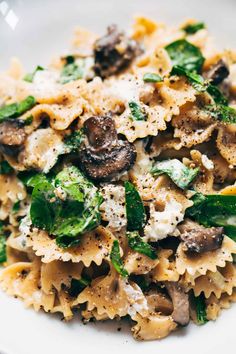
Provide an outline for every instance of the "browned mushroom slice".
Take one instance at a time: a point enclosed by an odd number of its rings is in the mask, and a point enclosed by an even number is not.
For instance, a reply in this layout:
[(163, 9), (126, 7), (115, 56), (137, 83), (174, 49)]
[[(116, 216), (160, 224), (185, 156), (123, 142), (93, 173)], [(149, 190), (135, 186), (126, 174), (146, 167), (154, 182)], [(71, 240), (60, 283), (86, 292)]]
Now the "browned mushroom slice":
[(172, 302), (168, 296), (168, 295), (165, 294), (161, 292), (156, 289), (152, 289), (151, 291), (150, 289), (146, 295), (146, 297), (149, 309), (152, 312), (156, 312), (160, 313), (164, 315), (171, 315), (173, 311), (173, 306)]
[(110, 180), (116, 176), (117, 174), (127, 170), (134, 164), (136, 156), (136, 152), (132, 144), (125, 140), (118, 140), (117, 132), (116, 132), (114, 120), (112, 118), (110, 114), (106, 116), (102, 116), (92, 117), (85, 121), (84, 126), (85, 133), (87, 137), (87, 141), (83, 144), (79, 153), (79, 156), (81, 167), (90, 178), (101, 181), (105, 181)]
[(107, 148), (112, 144), (116, 145), (117, 143), (117, 134), (115, 126), (111, 116), (107, 115), (108, 116), (100, 116), (92, 117), (84, 122), (84, 129), (89, 141), (89, 143), (91, 147), (94, 151), (98, 151), (101, 152), (101, 151), (106, 149)]
[(225, 60), (220, 59), (216, 64), (212, 66), (208, 72), (204, 75), (205, 77), (206, 78), (210, 80), (213, 85), (217, 85), (221, 83), (223, 80), (227, 78), (229, 74), (229, 70), (228, 65), (223, 61)]
[(119, 32), (116, 25), (113, 25), (107, 28), (107, 34), (96, 41), (94, 48), (95, 64), (94, 69), (96, 74), (104, 78), (114, 74), (127, 67), (139, 52), (139, 48), (136, 41), (131, 39), (127, 38), (123, 32)]
[(23, 126), (23, 124), (18, 120), (9, 120), (0, 124), (0, 151), (4, 154), (11, 156), (16, 156), (23, 148), (23, 146), (26, 136)]
[(181, 233), (180, 238), (184, 243), (187, 252), (192, 253), (202, 253), (210, 251), (215, 250), (221, 247), (224, 237), (223, 233), (224, 231), (223, 227), (213, 227), (207, 228), (197, 223), (190, 220), (186, 220), (183, 224), (178, 227)]
[(190, 311), (189, 299), (188, 294), (186, 294), (183, 287), (177, 282), (166, 282), (165, 285), (169, 295), (171, 297), (173, 304), (174, 310), (171, 315), (174, 321), (179, 324), (183, 326), (187, 325), (189, 323), (190, 317), (189, 311)]

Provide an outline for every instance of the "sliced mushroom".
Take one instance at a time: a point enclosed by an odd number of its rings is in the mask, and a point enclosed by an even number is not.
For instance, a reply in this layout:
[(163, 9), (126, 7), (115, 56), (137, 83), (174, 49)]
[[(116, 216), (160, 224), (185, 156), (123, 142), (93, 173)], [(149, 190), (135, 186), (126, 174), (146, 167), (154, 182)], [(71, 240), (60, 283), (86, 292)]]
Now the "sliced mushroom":
[(110, 180), (118, 174), (127, 170), (134, 164), (136, 157), (136, 152), (133, 145), (125, 140), (119, 140), (117, 134), (113, 118), (109, 115), (92, 117), (85, 121), (84, 125), (84, 129), (87, 139), (81, 148), (79, 156), (81, 167), (90, 178), (101, 181), (105, 181)]
[(118, 72), (127, 67), (139, 52), (139, 47), (135, 41), (125, 36), (124, 32), (119, 32), (116, 25), (108, 26), (107, 34), (96, 41), (94, 48), (95, 64), (94, 69), (96, 74), (104, 78), (105, 78)]
[(209, 71), (205, 74), (205, 78), (209, 79), (213, 85), (217, 85), (221, 83), (225, 79), (229, 76), (229, 70), (228, 66), (225, 62), (224, 60), (220, 59), (217, 63), (212, 66)]
[(9, 120), (0, 124), (0, 151), (4, 154), (11, 156), (15, 156), (22, 150), (24, 146), (23, 146), (26, 136), (23, 126), (22, 122), (18, 120)]
[(189, 298), (187, 293), (185, 293), (184, 288), (177, 282), (166, 282), (165, 285), (169, 295), (171, 297), (173, 304), (174, 310), (171, 315), (174, 321), (179, 324), (183, 326), (187, 325), (189, 323), (190, 317), (189, 310), (190, 312)]
[(184, 243), (187, 252), (192, 253), (202, 253), (210, 251), (215, 250), (221, 247), (224, 237), (223, 233), (224, 231), (223, 227), (213, 227), (207, 228), (197, 223), (190, 220), (186, 220), (183, 224), (179, 226), (180, 234), (181, 232), (180, 238)]
[(146, 295), (146, 297), (149, 309), (152, 313), (156, 312), (160, 313), (164, 315), (171, 315), (171, 314), (173, 311), (173, 306), (172, 302), (168, 296), (168, 295), (165, 294), (157, 290), (151, 289)]

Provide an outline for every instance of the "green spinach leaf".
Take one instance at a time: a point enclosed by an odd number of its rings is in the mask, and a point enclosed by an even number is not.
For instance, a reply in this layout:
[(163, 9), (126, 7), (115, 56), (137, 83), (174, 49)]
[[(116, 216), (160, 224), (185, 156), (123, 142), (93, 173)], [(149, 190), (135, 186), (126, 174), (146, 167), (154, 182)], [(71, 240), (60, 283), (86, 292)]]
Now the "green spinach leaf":
[(30, 210), (30, 214), (33, 225), (41, 229), (44, 229), (56, 237), (57, 243), (62, 247), (69, 247), (79, 242), (78, 236), (97, 227), (100, 223), (101, 219), (99, 208), (102, 202), (102, 197), (95, 186), (89, 181), (85, 177), (77, 168), (72, 166), (66, 168), (60, 172), (57, 176), (50, 179), (44, 175), (37, 175), (28, 180), (28, 186), (33, 186), (32, 199)]
[(7, 259), (6, 254), (6, 239), (5, 235), (1, 234), (3, 233), (1, 231), (0, 238), (0, 263), (2, 263), (6, 262)]
[(6, 236), (4, 232), (4, 225), (2, 221), (0, 219), (0, 264), (6, 262), (7, 258), (6, 253)]
[(158, 162), (152, 167), (151, 172), (154, 176), (158, 176), (162, 174), (167, 174), (171, 179), (178, 187), (182, 189), (186, 189), (192, 182), (196, 177), (199, 172), (199, 168), (192, 169), (187, 167), (183, 163), (176, 159), (171, 159), (173, 160), (166, 160), (159, 162)]
[(194, 296), (194, 301), (197, 318), (197, 321), (199, 325), (202, 325), (208, 322), (207, 318), (206, 307), (205, 298), (203, 294), (199, 295), (201, 296), (195, 297)]
[(124, 267), (123, 262), (121, 258), (119, 244), (118, 240), (114, 240), (112, 248), (110, 255), (110, 258), (113, 265), (117, 272), (123, 276), (123, 277), (127, 277), (129, 274), (125, 268)]
[(5, 161), (1, 161), (0, 164), (0, 174), (4, 175), (6, 174), (10, 174), (14, 172), (14, 169), (10, 166), (8, 162), (4, 160)]
[(146, 215), (143, 203), (138, 191), (137, 190), (134, 185), (130, 182), (126, 181), (125, 184), (125, 201), (126, 205), (127, 225), (127, 230), (130, 231), (134, 231), (139, 230), (145, 225), (146, 219)]
[(83, 142), (84, 138), (84, 132), (82, 128), (81, 130), (77, 131), (75, 131), (71, 134), (66, 137), (65, 139), (65, 143), (67, 147), (69, 152), (77, 152), (80, 147), (82, 142)]
[(188, 34), (194, 34), (199, 31), (199, 30), (204, 29), (206, 28), (204, 23), (202, 22), (197, 22), (199, 23), (195, 23), (187, 25), (182, 29)]
[(170, 44), (165, 47), (172, 61), (174, 67), (175, 65), (179, 66), (191, 72), (195, 72), (199, 73), (201, 71), (203, 63), (204, 63), (204, 58), (199, 48), (190, 43), (184, 39), (180, 39)]
[(145, 112), (143, 110), (139, 104), (134, 101), (130, 101), (128, 104), (129, 104), (130, 112), (131, 110), (131, 115), (134, 120), (141, 121), (146, 120), (147, 116)]
[(211, 95), (217, 105), (228, 105), (228, 101), (227, 99), (219, 89), (218, 87), (211, 84), (209, 84), (207, 88), (207, 92)]
[(217, 226), (223, 226), (226, 235), (227, 235), (235, 241), (236, 241), (236, 195), (223, 195), (219, 194), (211, 195), (204, 195), (200, 193), (196, 193), (192, 198), (194, 205), (186, 210), (186, 216), (196, 221), (206, 227)]
[(33, 115), (31, 115), (25, 119), (23, 123), (24, 123), (25, 126), (28, 126), (32, 124), (33, 120)]
[(43, 67), (39, 66), (38, 65), (32, 73), (30, 73), (26, 74), (24, 78), (22, 79), (25, 81), (32, 83), (34, 79), (35, 74), (39, 71), (43, 71), (44, 69)]
[(151, 259), (155, 260), (157, 257), (156, 250), (151, 245), (146, 242), (143, 241), (142, 238), (137, 231), (132, 231), (134, 232), (127, 232), (128, 243), (130, 248), (137, 252), (145, 255)]
[(19, 200), (16, 202), (15, 202), (12, 208), (12, 212), (13, 214), (17, 213), (20, 209), (20, 205), (21, 201)]
[(212, 117), (220, 121), (231, 124), (235, 124), (236, 122), (236, 109), (235, 109), (232, 107), (227, 106), (223, 105), (219, 104), (221, 105), (206, 105), (204, 108), (205, 111), (210, 113)]
[(71, 286), (68, 292), (69, 292), (69, 295), (73, 297), (77, 297), (91, 282), (91, 279), (90, 279), (86, 277), (82, 277), (79, 279), (72, 279), (71, 284)]
[(7, 119), (11, 119), (16, 118), (20, 116), (35, 106), (36, 102), (35, 98), (32, 96), (28, 96), (27, 98), (22, 101), (18, 103), (14, 103), (12, 104), (6, 105), (0, 108), (0, 123)]
[(159, 75), (155, 73), (145, 73), (143, 77), (144, 82), (155, 83), (162, 82), (163, 80), (163, 78)]
[(185, 76), (194, 88), (199, 92), (204, 92), (207, 90), (208, 84), (204, 82), (204, 80), (202, 76), (194, 72), (192, 72), (180, 66), (176, 65), (172, 67), (171, 75), (184, 76)]
[(74, 62), (70, 62), (64, 66), (61, 72), (60, 77), (60, 82), (61, 84), (65, 84), (82, 78), (83, 76), (83, 67), (81, 64), (80, 66), (78, 65)]

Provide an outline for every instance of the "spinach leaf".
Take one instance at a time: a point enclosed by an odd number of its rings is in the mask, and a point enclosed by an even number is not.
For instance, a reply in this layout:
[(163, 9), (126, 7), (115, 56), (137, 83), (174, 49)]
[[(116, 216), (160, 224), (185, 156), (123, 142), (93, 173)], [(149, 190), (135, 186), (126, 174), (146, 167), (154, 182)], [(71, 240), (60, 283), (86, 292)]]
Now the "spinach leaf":
[(23, 123), (24, 123), (25, 126), (28, 126), (32, 124), (33, 120), (33, 115), (31, 115), (25, 119)]
[[(37, 178), (44, 178), (44, 175), (40, 174), (37, 172), (33, 170), (28, 170), (30, 171), (23, 171), (19, 172), (17, 176), (26, 187), (34, 187), (37, 182)], [(39, 177), (36, 177), (37, 176)]]
[(183, 163), (176, 159), (171, 159), (173, 160), (166, 160), (159, 162), (156, 163), (152, 168), (150, 172), (155, 176), (158, 176), (162, 174), (167, 174), (171, 179), (178, 187), (185, 190), (196, 177), (199, 172), (199, 168), (192, 169), (187, 167)]
[(64, 141), (67, 147), (69, 152), (77, 152), (80, 147), (82, 142), (83, 142), (84, 138), (84, 132), (82, 128), (81, 130), (75, 131), (71, 134), (66, 137)]
[(157, 257), (156, 250), (151, 245), (146, 242), (143, 241), (142, 238), (137, 231), (132, 231), (134, 232), (127, 232), (128, 243), (130, 248), (137, 252), (145, 255), (151, 259), (155, 260)]
[(206, 28), (204, 23), (202, 22), (197, 22), (199, 23), (190, 24), (184, 27), (183, 30), (188, 34), (194, 34), (199, 31), (199, 30), (204, 29)]
[(6, 105), (1, 107), (0, 110), (0, 123), (2, 122), (6, 119), (10, 118), (14, 118), (17, 114), (18, 104), (16, 103), (11, 103), (13, 104)]
[(165, 47), (172, 61), (173, 65), (173, 66), (177, 65), (182, 67), (187, 70), (195, 72), (199, 72), (201, 71), (204, 60), (204, 58), (199, 48), (193, 45), (184, 39), (180, 39), (170, 44)]
[(120, 251), (119, 244), (118, 240), (114, 240), (112, 248), (110, 255), (110, 258), (113, 265), (117, 272), (121, 274), (123, 277), (127, 277), (129, 275), (127, 271), (124, 267), (123, 262), (120, 255)]
[(64, 169), (55, 177), (50, 178), (44, 175), (37, 175), (28, 180), (28, 186), (33, 186), (32, 199), (30, 213), (32, 224), (41, 229), (44, 229), (56, 237), (57, 243), (62, 247), (69, 247), (80, 242), (77, 238), (80, 235), (95, 228), (99, 225), (101, 218), (99, 208), (102, 202), (102, 198), (96, 187), (89, 181), (84, 176), (77, 168), (72, 166)]
[(6, 254), (6, 238), (4, 234), (3, 235), (1, 231), (0, 238), (0, 263), (2, 263), (6, 262), (7, 259)]
[(127, 225), (127, 230), (130, 231), (134, 231), (139, 230), (145, 225), (146, 219), (146, 215), (143, 203), (138, 191), (137, 190), (134, 185), (130, 182), (126, 181), (125, 184), (125, 201), (126, 205)]
[(75, 57), (73, 55), (69, 55), (65, 57), (64, 58), (65, 62), (66, 60), (66, 64), (71, 64), (75, 62)]
[(203, 92), (207, 91), (211, 95), (215, 102), (215, 104), (211, 105), (206, 105), (203, 110), (207, 112), (214, 118), (223, 122), (232, 124), (236, 122), (236, 110), (233, 108), (228, 106), (228, 100), (218, 88), (218, 87), (208, 83), (208, 82), (204, 81), (203, 77), (199, 74), (193, 73), (179, 66), (173, 66), (171, 73), (172, 75), (185, 76), (194, 88), (199, 92)]
[(217, 105), (228, 105), (228, 101), (226, 97), (223, 94), (218, 88), (218, 87), (211, 84), (209, 84), (207, 88), (207, 92), (211, 95)]
[(24, 78), (22, 79), (25, 81), (32, 83), (34, 79), (35, 74), (39, 71), (43, 71), (44, 69), (43, 67), (39, 66), (38, 65), (32, 73), (30, 73), (26, 74)]
[(20, 116), (35, 106), (36, 102), (35, 98), (32, 96), (28, 96), (26, 99), (18, 103), (17, 114), (17, 116)]
[(223, 195), (219, 194), (211, 195), (204, 195), (200, 193), (196, 193), (191, 199), (193, 201), (194, 205), (186, 210), (186, 216), (196, 221), (206, 227), (217, 226), (223, 226), (226, 235), (227, 235), (235, 241), (236, 241), (236, 195)]
[(207, 89), (207, 85), (204, 81), (203, 77), (200, 75), (194, 72), (192, 72), (180, 66), (176, 65), (172, 67), (171, 75), (184, 76), (185, 76), (194, 88), (199, 92), (205, 92)]
[(54, 226), (54, 222), (60, 202), (58, 203), (55, 197), (53, 185), (48, 180), (45, 175), (40, 175), (38, 183), (36, 181), (32, 194), (32, 200), (30, 210), (30, 214), (31, 220), (33, 225), (41, 229), (51, 232)]
[(4, 225), (2, 221), (0, 219), (0, 264), (6, 262), (7, 259), (6, 254), (6, 235), (4, 233)]
[(4, 175), (7, 174), (12, 174), (10, 173), (14, 172), (14, 170), (7, 161), (3, 160), (5, 161), (1, 161), (0, 164), (0, 174)]
[(236, 122), (236, 109), (235, 109), (232, 107), (226, 106), (221, 104), (219, 105), (206, 105), (204, 108), (205, 111), (210, 113), (212, 117), (223, 122), (231, 124), (235, 124)]
[(60, 75), (60, 82), (61, 84), (65, 84), (82, 78), (83, 76), (83, 69), (82, 62), (80, 66), (78, 65), (73, 61), (74, 62), (68, 62), (63, 68)]
[(206, 309), (205, 298), (203, 294), (199, 295), (201, 296), (195, 297), (194, 298), (194, 303), (197, 317), (197, 321), (199, 325), (202, 325), (208, 322), (207, 317)]
[(17, 213), (20, 209), (20, 200), (16, 201), (18, 202), (15, 202), (12, 208), (12, 212), (13, 214)]
[(147, 116), (146, 114), (143, 110), (139, 104), (133, 101), (131, 101), (128, 103), (131, 111), (131, 115), (134, 120), (141, 121), (146, 120)]
[(156, 83), (163, 81), (162, 77), (160, 75), (153, 73), (145, 73), (143, 77), (143, 81), (145, 82)]
[(215, 86), (204, 80), (202, 76), (198, 74), (197, 74), (177, 65), (172, 68), (171, 75), (185, 76), (195, 89), (199, 92), (204, 92), (206, 91), (211, 95), (217, 105), (218, 104), (226, 105), (228, 104), (228, 100), (226, 98), (219, 89)]
[(71, 286), (68, 292), (70, 296), (75, 297), (77, 297), (91, 282), (92, 281), (88, 278), (86, 277), (82, 277), (78, 280), (79, 279), (72, 279), (71, 284)]
[(11, 119), (16, 118), (20, 116), (35, 106), (36, 102), (35, 98), (32, 96), (28, 96), (27, 98), (22, 101), (18, 103), (14, 103), (12, 104), (6, 105), (0, 108), (0, 123), (7, 119)]

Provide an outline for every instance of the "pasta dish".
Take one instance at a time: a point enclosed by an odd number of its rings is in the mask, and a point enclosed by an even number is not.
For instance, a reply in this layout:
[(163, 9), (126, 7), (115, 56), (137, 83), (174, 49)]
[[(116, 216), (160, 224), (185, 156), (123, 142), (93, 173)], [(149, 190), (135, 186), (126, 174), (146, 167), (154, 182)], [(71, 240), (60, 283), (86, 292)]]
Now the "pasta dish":
[(65, 321), (69, 321), (80, 312), (84, 323), (109, 319), (128, 320), (134, 338), (141, 340), (161, 339), (178, 328), (188, 325), (190, 321), (202, 325), (214, 319), (236, 299), (236, 184), (236, 51), (217, 49), (204, 23), (189, 20), (175, 28), (144, 17), (136, 17), (131, 29), (125, 33), (115, 25), (110, 26), (102, 37), (81, 28), (76, 29), (70, 51), (53, 60), (48, 66), (37, 66), (30, 72), (25, 71), (18, 59), (13, 59), (8, 70), (0, 74), (0, 264), (0, 286), (8, 294), (21, 299), (28, 306), (50, 313), (60, 313)]

